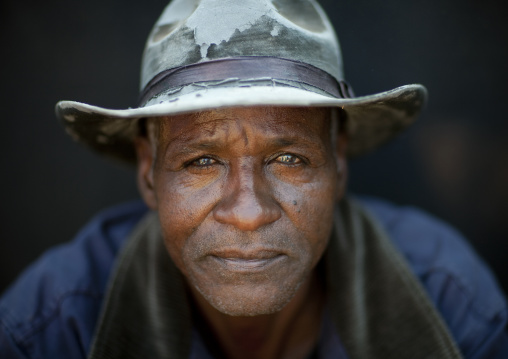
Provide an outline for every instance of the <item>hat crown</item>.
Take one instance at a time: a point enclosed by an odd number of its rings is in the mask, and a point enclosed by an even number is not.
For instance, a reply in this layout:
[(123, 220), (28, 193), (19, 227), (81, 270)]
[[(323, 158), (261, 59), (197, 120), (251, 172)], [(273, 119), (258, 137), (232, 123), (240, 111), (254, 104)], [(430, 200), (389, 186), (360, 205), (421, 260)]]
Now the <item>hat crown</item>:
[(143, 56), (141, 74), (141, 90), (156, 75), (166, 70), (208, 61), (233, 57), (250, 56), (268, 56), (303, 62), (314, 66), (330, 74), (338, 80), (343, 80), (342, 61), (338, 41), (332, 26), (321, 7), (315, 1), (309, 0), (174, 0), (165, 9), (150, 33)]

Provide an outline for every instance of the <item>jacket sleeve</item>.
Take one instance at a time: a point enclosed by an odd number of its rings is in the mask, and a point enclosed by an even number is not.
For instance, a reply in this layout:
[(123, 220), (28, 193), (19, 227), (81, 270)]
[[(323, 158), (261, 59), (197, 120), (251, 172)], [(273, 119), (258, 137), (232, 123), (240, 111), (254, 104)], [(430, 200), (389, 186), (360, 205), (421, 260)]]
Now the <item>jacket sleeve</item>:
[(28, 359), (29, 358), (20, 347), (16, 344), (11, 335), (2, 323), (0, 326), (0, 358), (24, 359)]
[(463, 355), (467, 359), (489, 359), (508, 358), (508, 310), (505, 298), (489, 268), (474, 251), (461, 234), (445, 223), (417, 209), (409, 207), (398, 207), (379, 200), (365, 199), (366, 206), (380, 222), (406, 259), (408, 263), (425, 288), (431, 300), (442, 316)]
[(485, 353), (484, 358), (493, 359), (501, 359), (508, 358), (508, 336), (506, 328), (504, 332), (501, 336), (495, 346), (494, 344), (490, 351)]
[(50, 249), (20, 275), (18, 279), (0, 296), (0, 359), (21, 358), (39, 359), (46, 358), (82, 359), (86, 358), (94, 333), (95, 326), (102, 304), (103, 298), (110, 272), (117, 254), (128, 237), (132, 229), (146, 211), (146, 207), (137, 201), (110, 209), (96, 216), (77, 236), (73, 241)]
[[(484, 291), (472, 292), (466, 286), (464, 279), (456, 277), (452, 274), (446, 272), (441, 269), (428, 274), (423, 280), (431, 298), (440, 312), (465, 357), (469, 359), (487, 359), (508, 358), (508, 336), (507, 327), (508, 313), (504, 302), (496, 303), (493, 299), (500, 297), (500, 293), (496, 293), (493, 288), (483, 288)], [(485, 274), (479, 272), (476, 280), (488, 281), (492, 278), (482, 278)]]
[[(42, 283), (55, 280), (55, 277), (43, 271), (36, 264), (34, 272), (30, 270), (12, 287), (8, 291), (0, 301), (0, 358), (13, 359), (22, 358), (29, 359), (56, 358), (81, 359), (85, 358), (91, 341), (95, 324), (102, 300), (102, 294), (93, 291), (89, 288), (81, 290), (65, 291), (56, 296), (46, 293), (36, 296), (44, 291)], [(44, 273), (44, 279), (39, 277), (33, 272)], [(55, 257), (49, 256), (51, 260), (56, 261)]]

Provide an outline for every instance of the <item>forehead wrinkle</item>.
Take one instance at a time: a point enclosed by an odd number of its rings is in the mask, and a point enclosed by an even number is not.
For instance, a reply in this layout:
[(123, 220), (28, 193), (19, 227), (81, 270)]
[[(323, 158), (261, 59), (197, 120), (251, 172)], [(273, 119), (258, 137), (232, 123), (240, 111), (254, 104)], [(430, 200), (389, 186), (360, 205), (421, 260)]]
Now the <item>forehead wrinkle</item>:
[[(171, 147), (181, 147), (182, 143), (184, 145), (181, 151), (187, 152), (191, 152), (195, 149), (203, 149), (201, 150), (211, 149), (216, 146), (216, 142), (220, 141), (217, 135), (221, 132), (226, 132), (220, 137), (228, 136), (230, 130), (229, 126), (225, 126), (225, 122), (234, 121), (234, 120), (218, 118), (213, 119), (207, 118), (203, 118), (197, 114), (192, 114), (187, 116), (175, 116), (175, 118), (168, 118), (162, 123), (161, 139), (160, 143), (163, 143), (165, 152)], [(179, 125), (179, 121), (185, 121)], [(187, 145), (192, 143), (192, 146)]]
[[(320, 115), (310, 123), (308, 118), (310, 114), (305, 112), (285, 115), (268, 111), (266, 118), (261, 112), (259, 119), (255, 118), (244, 119), (241, 113), (234, 113), (230, 111), (213, 110), (162, 118), (160, 136), (163, 141), (158, 141), (163, 144), (165, 151), (174, 146), (180, 146), (179, 151), (190, 152), (197, 150), (209, 150), (224, 145), (224, 138), (228, 139), (228, 142), (243, 140), (243, 144), (247, 147), (251, 138), (255, 140), (258, 135), (263, 139), (263, 146), (287, 147), (297, 144), (312, 148), (327, 149), (331, 144), (327, 143), (330, 129), (330, 114)], [(245, 126), (244, 123), (250, 122), (254, 124)], [(319, 123), (324, 120), (325, 124)]]

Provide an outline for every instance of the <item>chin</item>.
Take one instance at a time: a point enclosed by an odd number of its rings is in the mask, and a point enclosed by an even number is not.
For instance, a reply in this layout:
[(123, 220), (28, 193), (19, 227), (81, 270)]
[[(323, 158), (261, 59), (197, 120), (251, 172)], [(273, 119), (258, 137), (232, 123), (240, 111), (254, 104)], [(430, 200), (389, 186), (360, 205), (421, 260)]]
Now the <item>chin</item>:
[(259, 287), (253, 288), (243, 288), (243, 286), (225, 289), (219, 288), (214, 291), (204, 291), (197, 287), (196, 288), (205, 300), (213, 307), (220, 312), (229, 316), (244, 317), (249, 317), (273, 314), (282, 310), (293, 298), (299, 289), (301, 282), (295, 284), (277, 288), (263, 288)]

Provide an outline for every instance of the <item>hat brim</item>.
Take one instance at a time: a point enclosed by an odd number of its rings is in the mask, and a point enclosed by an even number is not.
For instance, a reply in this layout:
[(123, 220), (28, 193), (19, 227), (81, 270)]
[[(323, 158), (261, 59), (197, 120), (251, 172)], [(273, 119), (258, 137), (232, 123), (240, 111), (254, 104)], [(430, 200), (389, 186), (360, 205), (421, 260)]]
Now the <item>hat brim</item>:
[(68, 133), (77, 141), (102, 154), (131, 163), (136, 161), (133, 141), (138, 133), (138, 120), (144, 118), (166, 116), (227, 107), (270, 106), (315, 107), (337, 107), (343, 109), (347, 117), (346, 126), (349, 138), (348, 149), (348, 157), (361, 155), (366, 153), (395, 137), (415, 120), (427, 100), (426, 90), (422, 85), (415, 84), (404, 86), (388, 91), (372, 95), (346, 99), (330, 97), (302, 89), (290, 87), (237, 87), (207, 88), (144, 107), (121, 110), (108, 109), (72, 101), (62, 101), (56, 104), (56, 116), (62, 121)]

